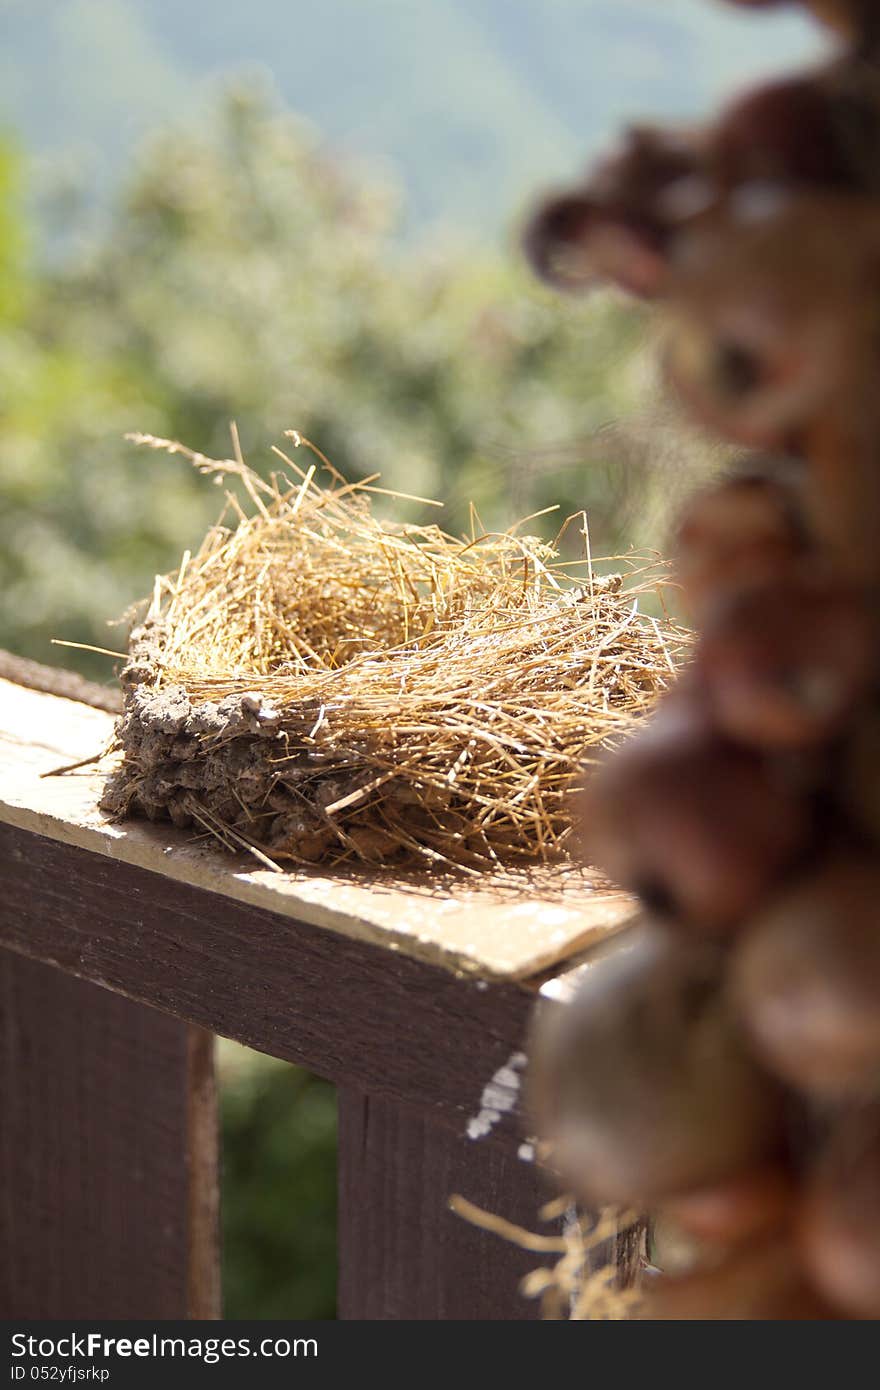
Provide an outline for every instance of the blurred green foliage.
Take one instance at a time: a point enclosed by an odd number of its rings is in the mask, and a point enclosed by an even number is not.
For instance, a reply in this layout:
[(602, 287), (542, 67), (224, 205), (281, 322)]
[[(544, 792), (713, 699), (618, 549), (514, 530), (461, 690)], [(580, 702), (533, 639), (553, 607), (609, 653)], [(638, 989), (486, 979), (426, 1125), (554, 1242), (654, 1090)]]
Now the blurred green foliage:
[(223, 1283), (224, 1315), (229, 1318), (328, 1319), (335, 1316), (336, 1250), (336, 1101), (333, 1087), (301, 1069), (220, 1040), (218, 1048), (223, 1144)]
[[(13, 154), (4, 155), (0, 210), (0, 579), (5, 597), (0, 622), (0, 643), (50, 661), (52, 636), (117, 648), (125, 637), (105, 626), (192, 546), (219, 509), (217, 493), (183, 464), (122, 442), (125, 431), (140, 430), (181, 439), (206, 453), (229, 453), (229, 421), (236, 418), (250, 462), (270, 468), (269, 446), (289, 427), (307, 433), (351, 477), (381, 471), (388, 486), (447, 500), (446, 527), (463, 530), (472, 498), (486, 523), (504, 523), (558, 501), (564, 514), (587, 505), (595, 551), (651, 539), (652, 505), (666, 496), (670, 480), (642, 448), (622, 447), (615, 421), (633, 418), (646, 389), (645, 355), (635, 349), (644, 332), (639, 311), (607, 296), (565, 305), (532, 283), (516, 255), (462, 252), (448, 242), (402, 251), (394, 240), (395, 196), (329, 158), (306, 127), (274, 109), (259, 89), (237, 87), (222, 95), (208, 131), (183, 129), (152, 141), (125, 184), (101, 235), (76, 235), (76, 210), (69, 212), (65, 255), (47, 260), (25, 238), (23, 170)], [(107, 661), (81, 656), (78, 663), (93, 675), (107, 675)]]

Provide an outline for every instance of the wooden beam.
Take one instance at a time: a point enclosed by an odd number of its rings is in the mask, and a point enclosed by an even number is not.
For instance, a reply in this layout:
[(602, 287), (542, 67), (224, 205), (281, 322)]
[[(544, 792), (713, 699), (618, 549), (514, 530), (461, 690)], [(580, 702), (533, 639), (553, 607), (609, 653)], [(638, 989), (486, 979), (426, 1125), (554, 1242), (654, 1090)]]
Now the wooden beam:
[(208, 1034), (41, 964), (0, 949), (0, 1316), (9, 1319), (168, 1319), (219, 1317), (217, 1158), (212, 1041)]
[(226, 854), (204, 836), (142, 821), (113, 824), (99, 810), (99, 800), (110, 763), (84, 765), (68, 775), (52, 776), (53, 770), (99, 754), (111, 738), (114, 720), (103, 711), (0, 680), (0, 821), (134, 868), (146, 869), (169, 880), (277, 914), (451, 970), (484, 978), (521, 979), (546, 971), (616, 929), (633, 913), (629, 897), (601, 887), (590, 870), (538, 871), (496, 878), (432, 878), (422, 870), (407, 873), (353, 868), (273, 873), (250, 858)]
[(110, 684), (100, 685), (64, 668), (48, 666), (0, 648), (0, 679), (19, 687), (59, 696), (69, 701), (92, 706), (113, 714), (121, 714), (123, 706), (122, 693), (115, 681)]
[(329, 1079), (434, 1112), (439, 1120), (460, 1130), (478, 1109), (484, 1083), (522, 1044), (535, 992), (523, 986), (459, 978), (444, 969), (263, 910), (0, 823), (0, 945), (272, 1055), (302, 1064)]

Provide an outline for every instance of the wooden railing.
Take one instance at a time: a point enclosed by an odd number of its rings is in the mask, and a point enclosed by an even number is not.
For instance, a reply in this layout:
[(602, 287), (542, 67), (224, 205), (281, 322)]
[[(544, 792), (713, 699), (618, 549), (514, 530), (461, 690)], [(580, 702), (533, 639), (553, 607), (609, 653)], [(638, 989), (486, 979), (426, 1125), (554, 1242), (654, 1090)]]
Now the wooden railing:
[(441, 891), (364, 875), (274, 874), (165, 825), (108, 825), (97, 807), (102, 775), (88, 759), (106, 744), (113, 726), (113, 697), (67, 676), (7, 659), (0, 681), (0, 1315), (9, 1318), (202, 1318), (219, 1316), (218, 1159), (213, 1059), (215, 1033), (305, 1066), (337, 1084), (339, 1101), (340, 1315), (345, 1318), (515, 1319), (536, 1316), (516, 1284), (537, 1259), (463, 1222), (447, 1210), (451, 1192), (531, 1228), (547, 1195), (540, 1171), (524, 1157), (521, 1117), (483, 1093), (498, 1072), (514, 1091), (529, 1018), (541, 982), (570, 970), (584, 949), (625, 920), (631, 905), (620, 895), (584, 889), (558, 896), (482, 884)]

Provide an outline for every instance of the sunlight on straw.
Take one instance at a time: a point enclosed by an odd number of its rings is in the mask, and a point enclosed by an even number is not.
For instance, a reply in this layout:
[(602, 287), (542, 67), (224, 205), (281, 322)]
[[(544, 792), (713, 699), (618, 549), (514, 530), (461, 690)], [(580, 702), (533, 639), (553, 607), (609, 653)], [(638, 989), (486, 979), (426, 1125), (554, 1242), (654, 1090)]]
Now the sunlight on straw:
[[(587, 576), (574, 580), (553, 546), (523, 531), (526, 524), (557, 509), (548, 507), (505, 532), (486, 531), (473, 508), (469, 538), (454, 537), (435, 525), (382, 521), (371, 511), (375, 495), (404, 496), (375, 486), (375, 477), (348, 483), (311, 441), (293, 431), (286, 436), (313, 456), (305, 468), (276, 446), (286, 469), (267, 482), (247, 465), (233, 425), (233, 459), (212, 460), (177, 443), (148, 435), (129, 436), (144, 447), (183, 456), (204, 476), (235, 479), (220, 520), (174, 574), (156, 579), (144, 626), (132, 635), (131, 661), (141, 693), (134, 721), (146, 716), (144, 700), (174, 689), (196, 715), (230, 701), (226, 727), (169, 741), (130, 738), (115, 796), (119, 809), (198, 822), (228, 848), (250, 845), (272, 863), (360, 860), (374, 863), (407, 856), (469, 872), (564, 859), (572, 831), (572, 788), (592, 750), (620, 739), (669, 684), (688, 639), (671, 622), (641, 615), (637, 599), (666, 583), (664, 567), (653, 557), (623, 556), (624, 576), (594, 574), (586, 516), (576, 512), (560, 529), (579, 522)], [(266, 726), (235, 703), (256, 694), (274, 713)]]

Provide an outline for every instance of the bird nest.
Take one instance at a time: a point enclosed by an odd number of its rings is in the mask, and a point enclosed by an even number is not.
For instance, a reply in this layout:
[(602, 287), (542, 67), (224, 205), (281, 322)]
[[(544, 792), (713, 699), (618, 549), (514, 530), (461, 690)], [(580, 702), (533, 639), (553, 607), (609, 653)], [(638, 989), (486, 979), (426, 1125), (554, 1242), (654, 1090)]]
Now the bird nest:
[(293, 434), (294, 444), (312, 449), (311, 467), (303, 469), (279, 450), (280, 468), (268, 482), (245, 464), (236, 443), (235, 458), (216, 462), (170, 442), (138, 435), (139, 442), (183, 454), (220, 484), (230, 480), (224, 513), (194, 555), (186, 553), (176, 573), (157, 578), (147, 612), (131, 633), (128, 662), (121, 674), (126, 707), (117, 732), (123, 758), (104, 795), (104, 809), (115, 816), (142, 815), (204, 830), (232, 850), (248, 849), (266, 864), (415, 859), (474, 871), (564, 858), (573, 825), (573, 784), (589, 752), (624, 733), (671, 679), (683, 634), (672, 623), (641, 614), (639, 596), (663, 582), (660, 570), (629, 561), (629, 575), (599, 578), (588, 561), (563, 563), (556, 548), (515, 529), (484, 533), (475, 517), (471, 536), (462, 540), (438, 528), (380, 520), (374, 515), (375, 481), (348, 483), (309, 442)]

